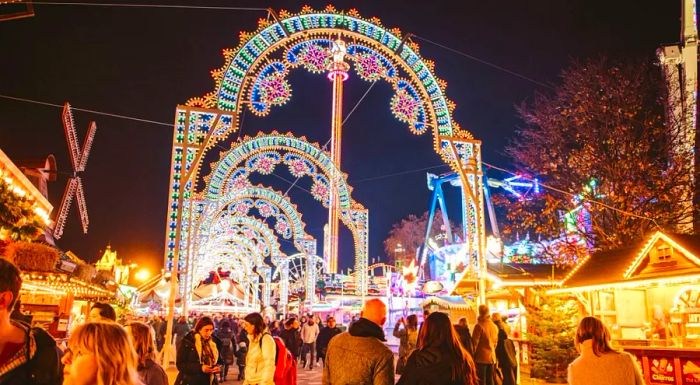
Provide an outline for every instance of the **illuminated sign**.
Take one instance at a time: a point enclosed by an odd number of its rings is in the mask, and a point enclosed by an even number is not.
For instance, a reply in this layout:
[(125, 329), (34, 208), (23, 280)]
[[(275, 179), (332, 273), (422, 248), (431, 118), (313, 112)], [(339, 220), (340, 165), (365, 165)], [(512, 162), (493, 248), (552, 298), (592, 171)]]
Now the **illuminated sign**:
[(650, 376), (653, 384), (675, 384), (675, 374), (673, 362), (673, 358), (657, 357), (649, 357), (650, 371)]
[(689, 360), (685, 359), (681, 361), (683, 385), (696, 384), (700, 384), (700, 360)]

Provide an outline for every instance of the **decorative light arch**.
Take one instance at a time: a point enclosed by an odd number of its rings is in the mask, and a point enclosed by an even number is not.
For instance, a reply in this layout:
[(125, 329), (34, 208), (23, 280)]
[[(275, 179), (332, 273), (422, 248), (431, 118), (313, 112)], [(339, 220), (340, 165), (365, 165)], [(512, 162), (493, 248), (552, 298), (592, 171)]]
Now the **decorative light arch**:
[(224, 216), (231, 216), (235, 217), (248, 216), (251, 209), (255, 208), (260, 216), (264, 218), (275, 218), (274, 230), (284, 239), (292, 238), (295, 245), (299, 251), (306, 252), (304, 240), (313, 239), (305, 230), (305, 224), (302, 219), (302, 215), (291, 201), (279, 191), (260, 185), (256, 186), (249, 186), (227, 192), (210, 201), (205, 208), (205, 213), (202, 217), (202, 221), (199, 225), (200, 231), (206, 233), (210, 226)]
[(240, 235), (232, 235), (222, 239), (211, 239), (199, 248), (197, 254), (199, 257), (197, 263), (193, 263), (191, 272), (193, 280), (192, 282), (203, 277), (217, 265), (223, 261), (212, 257), (223, 252), (237, 253), (232, 261), (239, 266), (244, 267), (248, 271), (254, 267), (264, 265), (264, 256), (260, 251), (256, 243), (252, 240)]
[(296, 137), (289, 133), (283, 134), (274, 131), (270, 134), (260, 133), (254, 137), (246, 136), (237, 142), (232, 143), (231, 148), (219, 160), (211, 164), (211, 173), (203, 179), (207, 182), (206, 197), (212, 199), (217, 197), (226, 192), (249, 185), (248, 177), (251, 173), (256, 172), (267, 175), (272, 173), (278, 165), (285, 164), (292, 175), (299, 178), (307, 176), (313, 180), (312, 195), (327, 208), (330, 189), (328, 185), (333, 181), (338, 185), (340, 208), (350, 208), (354, 202), (351, 197), (352, 189), (347, 182), (347, 175), (337, 168), (332, 161), (329, 153), (321, 149), (318, 144), (308, 142), (305, 137)]
[[(342, 14), (330, 6), (319, 12), (305, 6), (297, 15), (283, 10), (271, 21), (261, 20), (255, 33), (241, 33), (239, 48), (224, 51), (225, 62), (222, 68), (212, 72), (216, 85), (215, 90), (201, 98), (190, 99), (186, 106), (178, 106), (175, 115), (166, 243), (166, 267), (179, 269), (182, 263), (173, 264), (173, 260), (179, 260), (179, 253), (187, 253), (192, 205), (187, 204), (193, 197), (204, 155), (219, 142), (237, 130), (242, 109), (246, 103), (255, 114), (264, 115), (274, 106), (283, 104), (291, 97), (291, 89), (285, 77), (290, 69), (302, 67), (313, 72), (323, 72), (329, 59), (328, 40), (339, 38), (348, 42), (347, 54), (361, 78), (370, 81), (382, 79), (390, 83), (395, 93), (388, 104), (397, 119), (407, 124), (413, 133), (420, 134), (432, 129), (434, 149), (460, 176), (464, 193), (468, 234), (466, 241), (468, 256), (477, 257), (480, 262), (480, 279), (485, 279), (486, 269), (484, 254), (485, 242), (480, 142), (454, 122), (452, 115), (454, 104), (445, 97), (445, 83), (433, 74), (434, 63), (421, 57), (418, 46), (397, 29), (386, 29), (377, 18), (363, 19), (354, 9)], [(353, 221), (358, 229), (355, 241), (366, 245), (367, 211), (360, 205), (352, 204), (341, 212)], [(367, 257), (356, 258), (356, 271), (366, 271)], [(359, 275), (357, 285), (362, 294), (366, 293), (367, 284)], [(482, 281), (480, 297), (486, 299)]]
[[(326, 151), (322, 150), (318, 144), (308, 142), (304, 137), (299, 138), (292, 135), (273, 132), (269, 134), (260, 133), (254, 137), (247, 136), (232, 144), (230, 150), (222, 154), (220, 159), (212, 163), (210, 174), (204, 178), (208, 187), (204, 195), (209, 199), (218, 199), (222, 195), (248, 188), (250, 182), (248, 178), (251, 173), (256, 172), (266, 175), (272, 173), (278, 165), (285, 164), (294, 177), (309, 177), (312, 181), (311, 194), (327, 208), (329, 204), (330, 183), (335, 183), (338, 190), (340, 219), (350, 230), (354, 240), (355, 258), (355, 268), (362, 272), (366, 270), (368, 255), (368, 221), (367, 210), (360, 204), (354, 201), (351, 196), (352, 189), (347, 182), (347, 175), (337, 168)], [(362, 275), (358, 280), (358, 288), (362, 293), (366, 293), (367, 277)]]
[(220, 217), (211, 227), (216, 230), (220, 226), (222, 230), (229, 234), (242, 235), (249, 239), (255, 240), (258, 248), (264, 256), (270, 257), (272, 256), (281, 255), (280, 245), (273, 229), (271, 229), (267, 223), (254, 217), (237, 215), (229, 215), (224, 217)]
[(421, 134), (431, 127), (435, 138), (435, 149), (439, 150), (437, 136), (452, 136), (460, 129), (451, 116), (456, 105), (445, 97), (446, 82), (434, 76), (434, 63), (421, 57), (418, 44), (409, 40), (410, 35), (403, 35), (398, 28), (385, 28), (377, 18), (365, 19), (354, 9), (343, 14), (330, 5), (320, 12), (306, 6), (297, 14), (281, 10), (277, 19), (259, 20), (257, 31), (251, 32), (241, 32), (239, 46), (235, 49), (227, 49), (223, 51), (225, 61), (222, 67), (211, 72), (216, 84), (214, 90), (203, 97), (190, 99), (187, 104), (192, 106), (239, 112), (244, 104), (250, 102), (249, 107), (252, 112), (265, 116), (271, 106), (284, 104), (291, 96), (291, 88), (285, 78), (288, 70), (302, 66), (312, 72), (325, 72), (332, 56), (329, 43), (338, 38), (348, 42), (347, 56), (354, 64), (355, 69), (361, 78), (368, 81), (385, 80), (391, 84), (395, 92), (390, 104), (393, 112), (398, 119), (410, 125), (412, 133)]

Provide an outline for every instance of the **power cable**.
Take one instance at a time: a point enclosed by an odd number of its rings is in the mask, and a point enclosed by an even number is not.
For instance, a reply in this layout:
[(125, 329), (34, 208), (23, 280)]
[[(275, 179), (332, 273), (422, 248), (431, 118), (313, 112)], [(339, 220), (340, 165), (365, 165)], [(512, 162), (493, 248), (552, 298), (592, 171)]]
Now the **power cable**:
[[(661, 227), (654, 218), (639, 215), (632, 212), (626, 211), (596, 200), (580, 196), (557, 188), (541, 182), (537, 181), (538, 185), (551, 190), (566, 195), (573, 198), (577, 198), (590, 203), (595, 204), (600, 206), (628, 216), (651, 221), (659, 230)], [(523, 179), (535, 182), (535, 180), (531, 178), (525, 177), (519, 174), (501, 167), (496, 166), (482, 161), (482, 164), (490, 168), (504, 172), (515, 176), (519, 176)]]
[[(346, 115), (341, 124), (341, 126), (345, 124), (349, 118), (355, 111), (363, 101), (373, 87), (378, 81), (371, 82), (371, 84), (362, 96), (347, 115)], [(285, 192), (284, 195), (286, 196), (291, 189), (297, 184), (301, 177), (297, 177), (296, 179)], [(332, 138), (329, 138), (327, 142), (322, 146), (322, 150), (327, 150), (328, 144), (331, 142)]]
[(38, 5), (61, 6), (89, 6), (100, 7), (123, 8), (149, 8), (172, 9), (188, 9), (211, 10), (224, 10), (247, 11), (268, 11), (268, 8), (248, 7), (211, 6), (174, 5), (176, 4), (146, 4), (124, 3), (102, 3), (80, 2), (56, 2), (32, 1), (32, 4)]
[[(70, 105), (73, 110), (85, 112), (94, 114), (99, 115), (112, 117), (124, 119), (146, 123), (165, 126), (169, 127), (173, 127), (173, 123), (167, 123), (161, 122), (118, 114), (110, 113), (99, 111), (87, 109), (80, 108)], [(7, 95), (0, 94), (0, 98), (23, 102), (55, 107), (63, 109), (64, 105), (34, 100), (25, 98), (21, 98)]]
[(537, 85), (550, 89), (554, 89), (554, 87), (550, 85), (517, 72), (511, 70), (477, 57), (434, 41), (414, 34), (410, 34), (411, 36), (444, 49), (462, 56), (490, 67), (509, 74)]
[(388, 174), (356, 180), (351, 180), (352, 184), (356, 184), (371, 181), (397, 176), (404, 175), (417, 172), (424, 171), (432, 169), (446, 167), (450, 166), (446, 164), (437, 165), (416, 169), (406, 170), (404, 171)]

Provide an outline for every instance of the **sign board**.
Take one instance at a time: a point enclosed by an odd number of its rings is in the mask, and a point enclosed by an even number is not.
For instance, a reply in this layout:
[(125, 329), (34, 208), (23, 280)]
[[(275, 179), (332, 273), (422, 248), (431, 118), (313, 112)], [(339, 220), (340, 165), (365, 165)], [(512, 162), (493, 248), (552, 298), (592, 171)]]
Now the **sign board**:
[(687, 359), (681, 359), (682, 382), (683, 385), (700, 384), (700, 360), (694, 359), (695, 360)]
[(676, 385), (675, 376), (674, 359), (670, 357), (657, 356), (659, 357), (649, 357), (649, 365), (651, 384), (665, 385), (667, 384), (672, 385)]

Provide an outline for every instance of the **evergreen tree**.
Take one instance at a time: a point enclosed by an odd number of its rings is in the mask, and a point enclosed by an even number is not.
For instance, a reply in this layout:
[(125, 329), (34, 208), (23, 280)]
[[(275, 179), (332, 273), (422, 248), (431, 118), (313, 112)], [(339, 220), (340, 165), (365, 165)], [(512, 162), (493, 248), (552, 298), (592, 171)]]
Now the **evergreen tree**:
[(532, 344), (531, 357), (532, 366), (531, 373), (532, 378), (540, 378), (555, 382), (566, 382), (567, 367), (577, 356), (574, 344), (574, 339), (577, 327), (578, 307), (576, 301), (549, 296), (551, 297), (541, 297), (539, 306), (531, 306), (528, 310), (528, 321), (530, 330), (528, 334), (528, 338)]

